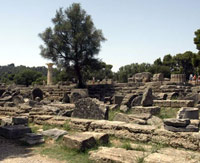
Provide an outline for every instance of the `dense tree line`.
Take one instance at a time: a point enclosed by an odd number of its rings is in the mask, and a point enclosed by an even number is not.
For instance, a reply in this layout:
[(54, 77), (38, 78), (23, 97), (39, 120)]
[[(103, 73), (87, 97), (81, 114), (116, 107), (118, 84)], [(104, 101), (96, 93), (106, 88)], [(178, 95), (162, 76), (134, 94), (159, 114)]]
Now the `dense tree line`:
[(120, 67), (118, 72), (114, 74), (114, 79), (118, 81), (119, 82), (127, 82), (128, 78), (132, 76), (137, 73), (144, 72), (151, 72), (152, 74), (159, 73), (163, 73), (165, 78), (169, 78), (172, 73), (176, 74), (181, 73), (186, 74), (187, 79), (188, 78), (190, 74), (194, 74), (198, 75), (200, 74), (200, 29), (198, 29), (195, 33), (194, 44), (196, 44), (196, 47), (199, 52), (197, 54), (190, 51), (185, 51), (187, 52), (176, 54), (177, 55), (173, 56), (170, 54), (164, 55), (163, 59), (159, 58), (155, 60), (153, 64), (145, 63), (140, 64), (136, 63), (131, 64)]
[(197, 74), (197, 76), (200, 72), (200, 55), (198, 54), (196, 54), (190, 51), (186, 51), (185, 53), (181, 53), (174, 56), (168, 54), (163, 57), (163, 59), (159, 58), (155, 60), (153, 64), (143, 63), (141, 64), (135, 63), (128, 65), (120, 67), (119, 71), (115, 74), (115, 79), (120, 82), (127, 82), (128, 77), (130, 77), (137, 73), (144, 72), (151, 72), (152, 74), (159, 73), (163, 73), (165, 78), (170, 78), (170, 75), (173, 74), (178, 74), (182, 73), (187, 75), (185, 76), (188, 78), (190, 74)]
[[(0, 83), (12, 84), (13, 83), (27, 86), (36, 84), (38, 85), (42, 85), (47, 80), (46, 75), (47, 77), (47, 68), (43, 66), (37, 67), (33, 67), (19, 66), (15, 66), (14, 64), (10, 64), (5, 66), (0, 66)], [(91, 68), (88, 68), (84, 70), (84, 77), (83, 81), (91, 80), (94, 76), (96, 80), (101, 80), (105, 78), (113, 78), (112, 65), (108, 65), (105, 63), (101, 61), (95, 66), (98, 66), (98, 71)], [(66, 69), (58, 67), (54, 67), (56, 68), (53, 68), (53, 80), (54, 84), (55, 84), (61, 81), (64, 82), (69, 81), (67, 82), (72, 82), (76, 77), (76, 75), (72, 69)]]

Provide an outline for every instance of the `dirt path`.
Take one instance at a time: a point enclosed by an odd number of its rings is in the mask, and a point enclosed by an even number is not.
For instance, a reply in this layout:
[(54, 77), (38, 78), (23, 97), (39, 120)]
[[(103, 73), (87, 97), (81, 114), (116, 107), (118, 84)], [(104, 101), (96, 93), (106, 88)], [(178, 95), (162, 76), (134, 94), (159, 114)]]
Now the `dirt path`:
[(42, 156), (33, 152), (33, 149), (25, 146), (21, 146), (17, 144), (13, 141), (8, 140), (1, 137), (0, 138), (0, 163), (64, 163), (64, 162), (49, 158), (45, 156)]

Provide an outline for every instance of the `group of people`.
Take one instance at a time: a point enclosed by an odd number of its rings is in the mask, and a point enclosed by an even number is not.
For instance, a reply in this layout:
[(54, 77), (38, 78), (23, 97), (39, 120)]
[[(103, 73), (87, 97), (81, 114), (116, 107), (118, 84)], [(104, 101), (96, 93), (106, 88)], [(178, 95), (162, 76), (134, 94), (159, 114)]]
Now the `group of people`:
[(195, 84), (200, 84), (200, 76), (197, 77), (197, 75), (190, 74), (189, 79), (189, 81), (192, 81), (190, 82), (195, 81)]

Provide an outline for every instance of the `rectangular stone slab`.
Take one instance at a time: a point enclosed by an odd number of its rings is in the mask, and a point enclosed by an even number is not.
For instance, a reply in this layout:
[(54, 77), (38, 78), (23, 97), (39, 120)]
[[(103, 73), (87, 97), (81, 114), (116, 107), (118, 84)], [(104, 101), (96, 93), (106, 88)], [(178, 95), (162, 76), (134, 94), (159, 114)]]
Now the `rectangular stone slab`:
[(96, 141), (92, 135), (89, 135), (81, 133), (76, 133), (72, 135), (65, 135), (63, 138), (63, 139), (65, 146), (68, 146), (66, 147), (74, 149), (78, 150), (83, 151), (86, 149), (88, 149), (94, 147), (96, 143)]
[(15, 125), (11, 126), (6, 126), (0, 127), (0, 135), (6, 138), (11, 139), (16, 139), (21, 138), (27, 133), (31, 133), (31, 128), (27, 127), (28, 126), (18, 125)]
[(102, 163), (134, 163), (138, 162), (138, 159), (144, 157), (144, 155), (145, 153), (141, 151), (128, 150), (121, 148), (117, 148), (111, 147), (113, 148), (104, 147), (100, 147), (98, 150), (89, 152), (90, 157), (88, 158), (91, 160), (95, 162)]
[(82, 134), (86, 134), (94, 137), (97, 142), (101, 144), (107, 144), (109, 141), (109, 135), (107, 133), (95, 132), (85, 132)]

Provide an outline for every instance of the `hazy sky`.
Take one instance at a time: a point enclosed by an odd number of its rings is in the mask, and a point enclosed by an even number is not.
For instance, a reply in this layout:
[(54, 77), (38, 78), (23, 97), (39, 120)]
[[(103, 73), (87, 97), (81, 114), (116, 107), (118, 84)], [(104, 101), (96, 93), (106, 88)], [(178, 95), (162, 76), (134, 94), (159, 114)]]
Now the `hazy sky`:
[(119, 67), (127, 64), (144, 62), (153, 63), (154, 60), (167, 54), (173, 54), (182, 53), (189, 50), (195, 52), (197, 51), (193, 41), (195, 31), (200, 28), (200, 0), (78, 0), (21, 0), (0, 0), (0, 65), (6, 65), (11, 63), (15, 63), (15, 65), (38, 66), (43, 66), (50, 61), (43, 59), (39, 54), (40, 52), (39, 45), (43, 43), (37, 34), (44, 31), (46, 27), (52, 26), (51, 20), (55, 15), (56, 10), (61, 7), (66, 8), (70, 6), (74, 2), (81, 2), (82, 8), (86, 10), (88, 14), (92, 16), (96, 28), (102, 29), (104, 35), (107, 39), (107, 41), (103, 43), (99, 56), (105, 62), (113, 65), (113, 70), (117, 71)]

